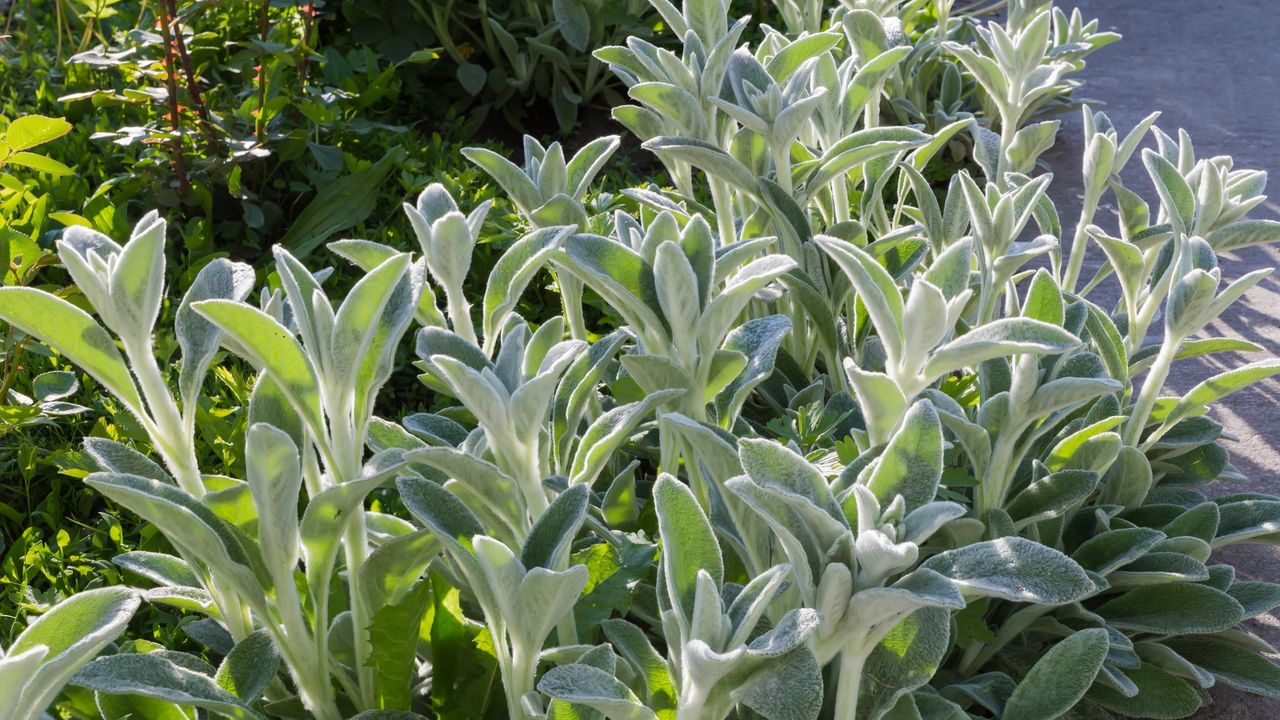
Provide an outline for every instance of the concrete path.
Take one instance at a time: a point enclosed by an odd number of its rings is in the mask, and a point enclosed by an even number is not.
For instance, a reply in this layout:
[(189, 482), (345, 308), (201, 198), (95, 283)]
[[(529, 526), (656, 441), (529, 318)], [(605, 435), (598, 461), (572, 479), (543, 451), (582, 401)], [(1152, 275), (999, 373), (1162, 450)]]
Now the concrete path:
[[(1075, 0), (1060, 0), (1061, 7), (1079, 6), (1086, 19), (1098, 17), (1102, 28), (1122, 33), (1125, 38), (1093, 55), (1084, 74), (1083, 97), (1100, 100), (1122, 135), (1149, 112), (1162, 111), (1158, 126), (1172, 135), (1184, 127), (1194, 142), (1197, 157), (1231, 154), (1237, 165), (1271, 172), (1271, 197), (1252, 216), (1280, 218), (1280, 0)], [(1214, 415), (1239, 441), (1230, 447), (1233, 463), (1249, 481), (1210, 488), (1215, 495), (1252, 490), (1280, 494), (1280, 383), (1272, 381), (1228, 397)], [(1212, 328), (1218, 334), (1245, 338), (1264, 346), (1268, 357), (1280, 356), (1280, 276), (1279, 272), (1256, 287)], [(1052, 191), (1066, 227), (1074, 226), (1080, 203), (1080, 118), (1066, 116), (1056, 147), (1047, 157), (1056, 175)], [(1217, 702), (1196, 716), (1197, 720), (1275, 720), (1280, 717), (1280, 700), (1263, 699), (1220, 686), (1212, 691)], [(1226, 549), (1215, 560), (1235, 563), (1239, 577), (1280, 582), (1280, 547), (1249, 545)], [(1263, 358), (1259, 356), (1222, 356), (1207, 362), (1181, 361), (1170, 384), (1182, 392), (1218, 370)], [(1224, 263), (1224, 279), (1231, 280), (1257, 267), (1280, 267), (1280, 248), (1245, 249)], [(1280, 647), (1280, 611), (1250, 623), (1252, 630)], [(1136, 156), (1126, 175), (1154, 208), (1158, 200)], [(1100, 213), (1096, 222), (1115, 231), (1114, 214)], [(1096, 267), (1101, 254), (1091, 247), (1091, 267)]]

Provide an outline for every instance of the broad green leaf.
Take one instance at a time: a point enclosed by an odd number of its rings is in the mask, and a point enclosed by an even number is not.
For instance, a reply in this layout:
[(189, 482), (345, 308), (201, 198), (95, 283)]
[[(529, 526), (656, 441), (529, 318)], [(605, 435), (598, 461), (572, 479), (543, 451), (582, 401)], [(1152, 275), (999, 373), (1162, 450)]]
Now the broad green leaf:
[(1189, 717), (1201, 707), (1200, 696), (1192, 685), (1185, 680), (1153, 665), (1144, 663), (1141, 667), (1124, 671), (1125, 676), (1137, 687), (1137, 694), (1130, 697), (1113, 688), (1098, 683), (1088, 692), (1087, 698), (1107, 709), (1131, 717), (1153, 718), (1159, 720), (1172, 720)]
[(1079, 344), (1079, 339), (1062, 328), (1027, 318), (1004, 318), (978, 327), (941, 347), (934, 353), (925, 367), (924, 373), (927, 378), (937, 378), (962, 367), (975, 367), (984, 360), (1025, 353), (1042, 354), (1061, 353)]
[(319, 438), (326, 437), (320, 404), (320, 391), (316, 372), (302, 347), (289, 331), (266, 313), (246, 304), (224, 299), (212, 299), (194, 303), (194, 309), (223, 330), (234, 343), (234, 349), (260, 371), (270, 376), (286, 395), (313, 435)]
[(662, 546), (662, 567), (672, 605), (688, 619), (693, 616), (698, 573), (705, 570), (717, 586), (723, 582), (724, 566), (719, 546), (710, 523), (688, 487), (670, 475), (661, 474), (652, 489)]
[(301, 468), (297, 448), (289, 435), (269, 425), (256, 423), (247, 430), (245, 450), (246, 478), (257, 511), (259, 544), (262, 549), (263, 558), (277, 582), (291, 580), (299, 558), (299, 542), (298, 503), (302, 482)]
[(133, 380), (111, 336), (88, 314), (68, 302), (43, 291), (26, 287), (0, 287), (0, 318), (52, 347), (94, 377), (136, 413), (140, 413), (143, 405)]
[(87, 475), (85, 483), (152, 523), (175, 546), (185, 555), (211, 567), (225, 583), (233, 584), (243, 593), (260, 592), (259, 585), (268, 580), (258, 574), (263, 568), (230, 524), (215, 514), (210, 508), (180, 489), (158, 481), (133, 475), (100, 472)]
[(712, 144), (697, 139), (678, 137), (657, 137), (643, 143), (644, 148), (662, 157), (688, 163), (703, 170), (713, 178), (727, 182), (749, 195), (754, 196), (758, 195), (758, 185), (756, 175), (727, 153)]
[(528, 569), (539, 568), (556, 569), (568, 555), (568, 549), (586, 517), (590, 494), (587, 485), (575, 485), (560, 493), (534, 524), (525, 541), (520, 558), (522, 564)]
[(394, 169), (406, 156), (406, 150), (396, 146), (369, 167), (356, 171), (330, 182), (320, 189), (295, 220), (283, 237), (279, 239), (279, 244), (299, 256), (304, 256), (327, 241), (332, 235), (362, 223), (375, 209), (376, 201), (384, 183)]
[(731, 691), (731, 697), (739, 703), (767, 720), (817, 720), (823, 704), (823, 683), (821, 667), (813, 653), (806, 649), (797, 649), (782, 656), (758, 670)]
[(791, 322), (786, 316), (774, 315), (749, 320), (731, 331), (725, 339), (723, 349), (740, 353), (746, 357), (746, 364), (715, 397), (715, 405), (723, 424), (737, 416), (753, 389), (768, 378), (773, 371), (777, 351), (791, 329)]
[(148, 654), (116, 655), (100, 659), (83, 668), (71, 681), (76, 686), (102, 693), (120, 695), (137, 695), (205, 709), (231, 718), (261, 720), (262, 716), (222, 688), (212, 678), (177, 664), (157, 653)]
[(210, 364), (219, 347), (222, 333), (213, 323), (194, 311), (192, 305), (203, 300), (218, 298), (240, 301), (247, 297), (254, 285), (254, 272), (250, 266), (218, 258), (206, 265), (197, 275), (190, 288), (184, 296), (175, 316), (175, 327), (177, 338), (182, 349), (182, 365), (180, 373), (179, 386), (184, 412), (190, 412)]
[(52, 118), (39, 115), (28, 115), (12, 119), (3, 135), (3, 142), (13, 152), (26, 150), (62, 137), (72, 130), (72, 125), (62, 118)]
[(1023, 538), (1006, 537), (996, 540), (978, 543), (936, 555), (925, 561), (921, 566), (935, 571), (953, 580), (968, 597), (996, 597), (1018, 602), (1027, 602), (1046, 605), (1060, 605), (1078, 600), (1096, 591), (1094, 584), (1077, 563), (1056, 550)]
[(1147, 148), (1142, 154), (1143, 161), (1161, 199), (1162, 206), (1170, 216), (1170, 220), (1177, 224), (1182, 233), (1190, 232), (1194, 224), (1196, 212), (1195, 195), (1176, 166), (1153, 150)]
[(1139, 586), (1109, 600), (1095, 611), (1116, 628), (1165, 634), (1212, 633), (1233, 627), (1244, 619), (1243, 607), (1228, 594), (1211, 587), (1188, 583), (1168, 583), (1156, 585)]
[(882, 717), (893, 708), (901, 697), (922, 686), (933, 677), (950, 647), (950, 612), (939, 608), (923, 608), (915, 612), (897, 624), (872, 651), (866, 661), (861, 684), (858, 715), (872, 720)]
[(1095, 535), (1084, 542), (1070, 556), (1085, 569), (1105, 576), (1116, 569), (1140, 557), (1166, 537), (1163, 532), (1147, 528), (1132, 527), (1115, 529)]
[(1251, 246), (1274, 243), (1280, 241), (1280, 221), (1268, 219), (1246, 219), (1220, 227), (1209, 232), (1206, 239), (1217, 253), (1223, 253)]
[(455, 496), (435, 483), (421, 478), (401, 477), (396, 483), (405, 506), (413, 516), (438, 535), (440, 539), (467, 553), (471, 552), (473, 538), (484, 533), (484, 529), (471, 511)]
[(905, 310), (901, 293), (889, 272), (866, 252), (851, 244), (820, 235), (814, 242), (833, 259), (853, 284), (859, 298), (865, 306), (890, 359), (895, 360), (902, 356), (904, 339), (902, 327)]
[(1251, 650), (1219, 639), (1207, 637), (1177, 637), (1164, 640), (1164, 644), (1190, 662), (1209, 672), (1217, 679), (1251, 693), (1274, 699), (1280, 699), (1280, 667)]
[(197, 576), (181, 558), (159, 553), (144, 551), (134, 551), (121, 554), (112, 558), (112, 563), (124, 570), (144, 578), (160, 586), (173, 587), (200, 587), (200, 582)]
[(1169, 414), (1165, 425), (1171, 425), (1232, 393), (1280, 373), (1280, 360), (1273, 360), (1260, 361), (1226, 371), (1200, 383), (1194, 387), (1183, 397)]
[(137, 224), (130, 239), (117, 256), (109, 281), (109, 289), (113, 305), (110, 316), (119, 326), (114, 328), (124, 341), (129, 342), (145, 337), (152, 332), (162, 301), (165, 272), (165, 241), (166, 223), (153, 211), (147, 215)]
[(942, 428), (936, 410), (928, 400), (919, 400), (909, 409), (900, 427), (870, 470), (865, 482), (883, 506), (888, 506), (895, 496), (901, 495), (906, 502), (906, 511), (910, 512), (934, 500), (942, 474), (943, 456)]
[[(48, 707), (74, 673), (123, 632), (141, 604), (141, 599), (135, 591), (120, 586), (83, 591), (56, 605), (31, 623), (5, 652), (0, 661), (26, 656), (20, 665), (32, 671), (22, 677), (23, 686), (17, 708), (39, 711)], [(0, 679), (7, 679), (8, 673), (17, 672), (17, 665), (0, 672)], [(44, 653), (28, 654), (40, 648)]]
[(394, 603), (376, 606), (368, 630), (371, 650), (367, 663), (373, 672), (375, 700), (382, 709), (404, 711), (411, 707), (417, 671), (417, 662), (421, 625), (431, 600), (431, 582), (424, 578)]
[(256, 701), (279, 670), (280, 655), (269, 633), (265, 630), (259, 630), (240, 641), (220, 665), (214, 679), (218, 686), (246, 704)]
[(484, 292), (482, 329), (485, 348), (490, 351), (495, 346), (500, 329), (529, 283), (571, 231), (569, 228), (554, 227), (537, 229), (518, 240), (500, 256), (490, 273)]
[(637, 672), (646, 698), (646, 704), (659, 711), (674, 711), (677, 695), (666, 661), (653, 647), (643, 630), (625, 619), (615, 619), (604, 620), (601, 626), (605, 636), (621, 656), (627, 660)]
[(538, 683), (538, 690), (550, 697), (595, 709), (613, 720), (657, 720), (657, 715), (643, 705), (629, 688), (613, 676), (598, 668), (581, 664), (560, 665), (546, 672)]
[(1092, 684), (1107, 655), (1109, 644), (1108, 634), (1105, 629), (1095, 628), (1077, 632), (1060, 641), (1039, 658), (1010, 697), (1001, 716), (1002, 720), (1036, 720), (1059, 717), (1079, 702)]
[(1098, 485), (1100, 478), (1098, 474), (1087, 470), (1069, 469), (1053, 473), (1029, 485), (1013, 497), (1004, 508), (1018, 526), (1060, 516), (1073, 506), (1087, 499)]
[(638, 426), (660, 405), (684, 393), (682, 388), (650, 391), (642, 400), (613, 408), (600, 415), (582, 434), (569, 476), (572, 483), (577, 484), (593, 485), (600, 473)]
[(326, 370), (342, 381), (358, 377), (360, 368), (364, 365), (380, 326), (379, 320), (385, 316), (393, 294), (409, 267), (409, 255), (400, 254), (390, 258), (360, 279), (347, 295), (336, 313), (330, 345), (332, 366)]

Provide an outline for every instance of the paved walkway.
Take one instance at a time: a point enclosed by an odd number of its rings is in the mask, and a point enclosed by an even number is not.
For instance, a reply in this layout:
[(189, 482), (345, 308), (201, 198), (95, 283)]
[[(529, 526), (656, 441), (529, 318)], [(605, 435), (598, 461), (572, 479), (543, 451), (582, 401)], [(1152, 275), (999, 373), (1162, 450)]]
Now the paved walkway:
[[(1157, 124), (1172, 135), (1184, 127), (1193, 139), (1198, 158), (1228, 153), (1238, 166), (1271, 171), (1271, 199), (1255, 210), (1253, 216), (1280, 218), (1280, 0), (1075, 0), (1060, 0), (1061, 7), (1079, 6), (1086, 19), (1100, 18), (1102, 28), (1122, 33), (1125, 38), (1093, 55), (1084, 74), (1083, 96), (1100, 100), (1122, 135), (1152, 110), (1163, 112)], [(1249, 481), (1211, 489), (1219, 494), (1250, 490), (1280, 494), (1280, 382), (1272, 381), (1230, 396), (1214, 414), (1239, 441), (1230, 447), (1233, 463)], [(1211, 329), (1218, 334), (1247, 338), (1265, 347), (1268, 356), (1280, 356), (1280, 272), (1256, 287)], [(1080, 123), (1078, 115), (1064, 119), (1057, 146), (1047, 158), (1057, 175), (1052, 192), (1067, 226), (1074, 226), (1080, 202)], [(1275, 720), (1280, 717), (1280, 700), (1268, 700), (1220, 687), (1213, 690), (1216, 703), (1196, 716), (1196, 720)], [(1280, 582), (1280, 547), (1249, 545), (1226, 549), (1214, 559), (1236, 563), (1239, 577)], [(1231, 356), (1201, 363), (1187, 359), (1177, 366), (1170, 385), (1184, 391), (1219, 369), (1263, 358)], [(1280, 247), (1243, 250), (1223, 264), (1227, 281), (1257, 267), (1280, 267)], [(1280, 645), (1279, 611), (1251, 623), (1252, 629), (1274, 645)], [(1137, 156), (1126, 175), (1154, 207), (1158, 202)], [(1114, 215), (1099, 213), (1098, 223), (1115, 230)], [(1102, 255), (1095, 247), (1090, 250), (1093, 268)]]

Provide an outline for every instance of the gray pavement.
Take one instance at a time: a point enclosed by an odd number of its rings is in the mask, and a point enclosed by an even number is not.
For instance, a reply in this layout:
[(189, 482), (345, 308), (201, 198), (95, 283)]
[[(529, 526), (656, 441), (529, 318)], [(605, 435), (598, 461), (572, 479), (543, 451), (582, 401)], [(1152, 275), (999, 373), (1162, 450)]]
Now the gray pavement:
[[(1157, 124), (1170, 135), (1185, 127), (1194, 142), (1197, 158), (1223, 154), (1233, 155), (1237, 166), (1271, 171), (1273, 198), (1254, 211), (1253, 217), (1280, 218), (1280, 0), (1069, 0), (1059, 0), (1064, 9), (1077, 4), (1086, 18), (1099, 18), (1102, 29), (1119, 31), (1125, 38), (1090, 57), (1081, 96), (1100, 100), (1122, 135), (1152, 110), (1163, 112)], [(1233, 463), (1249, 480), (1211, 487), (1212, 494), (1257, 491), (1280, 494), (1280, 382), (1270, 381), (1228, 397), (1213, 415), (1239, 440), (1230, 446)], [(1262, 282), (1211, 328), (1214, 333), (1248, 339), (1266, 347), (1265, 357), (1280, 357), (1280, 273)], [(1056, 146), (1046, 157), (1056, 174), (1051, 193), (1067, 226), (1074, 226), (1080, 203), (1080, 121), (1078, 115), (1066, 117)], [(1197, 720), (1280, 720), (1280, 700), (1264, 699), (1219, 686), (1212, 691), (1216, 702), (1196, 716)], [(1249, 544), (1221, 551), (1214, 560), (1235, 563), (1240, 578), (1280, 582), (1280, 548)], [(1263, 357), (1221, 356), (1206, 362), (1187, 360), (1178, 365), (1169, 385), (1183, 392), (1212, 373)], [(1224, 279), (1231, 280), (1257, 267), (1280, 267), (1280, 247), (1243, 250), (1223, 263)], [(1275, 645), (1280, 645), (1280, 611), (1251, 622), (1249, 628)], [(1154, 208), (1158, 201), (1136, 157), (1126, 174)], [(1095, 221), (1114, 230), (1114, 216), (1104, 210)], [(1101, 254), (1093, 247), (1088, 268), (1096, 268)]]

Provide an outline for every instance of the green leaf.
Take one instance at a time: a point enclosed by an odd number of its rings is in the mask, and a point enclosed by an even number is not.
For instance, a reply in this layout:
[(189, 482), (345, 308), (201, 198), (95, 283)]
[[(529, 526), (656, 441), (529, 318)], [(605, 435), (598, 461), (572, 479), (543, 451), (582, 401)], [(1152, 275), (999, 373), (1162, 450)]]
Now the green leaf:
[(849, 243), (820, 235), (813, 241), (832, 258), (850, 280), (864, 305), (891, 360), (901, 359), (904, 341), (902, 328), (905, 310), (901, 293), (889, 272), (866, 252)]
[(321, 413), (319, 384), (315, 370), (306, 354), (294, 336), (271, 316), (247, 304), (223, 299), (212, 299), (194, 303), (194, 309), (223, 330), (227, 337), (234, 341), (234, 349), (245, 357), (255, 368), (271, 377), (285, 394), (296, 411), (303, 419), (313, 436), (323, 438), (327, 437)]
[(484, 529), (471, 511), (455, 496), (435, 483), (421, 478), (401, 477), (396, 482), (402, 501), (413, 516), (438, 535), (442, 540), (467, 553), (471, 553), (473, 537), (484, 533)]
[(928, 378), (938, 378), (962, 367), (975, 367), (984, 360), (1025, 353), (1042, 354), (1062, 353), (1080, 344), (1080, 340), (1066, 330), (1040, 321), (1027, 318), (1004, 318), (978, 327), (939, 348), (928, 361), (923, 374)]
[(46, 156), (28, 152), (16, 152), (5, 159), (5, 164), (21, 166), (56, 177), (61, 177), (74, 174), (75, 170), (61, 162)]
[(568, 549), (586, 517), (590, 494), (587, 485), (574, 485), (560, 493), (534, 524), (525, 541), (521, 554), (521, 562), (528, 570), (539, 567), (553, 569), (562, 564), (562, 558), (567, 557)]
[(935, 555), (921, 565), (952, 579), (968, 597), (997, 597), (1017, 602), (1028, 602), (1047, 605), (1060, 605), (1078, 600), (1096, 591), (1094, 584), (1077, 563), (1056, 550), (1023, 538), (1007, 537), (983, 542)]
[(657, 137), (643, 143), (642, 147), (664, 158), (670, 158), (688, 163), (701, 169), (713, 178), (727, 182), (742, 191), (754, 197), (759, 195), (757, 177), (746, 166), (716, 146), (697, 139), (679, 137)]
[(349, 174), (325, 185), (306, 206), (278, 243), (299, 256), (304, 256), (327, 241), (332, 235), (357, 225), (370, 216), (376, 206), (376, 201), (384, 183), (393, 170), (406, 156), (406, 150), (396, 146), (369, 167)]
[(260, 592), (260, 584), (269, 584), (269, 580), (256, 574), (261, 568), (260, 559), (253, 557), (234, 529), (207, 506), (180, 489), (158, 481), (133, 475), (100, 472), (87, 475), (85, 483), (152, 523), (183, 554), (211, 567), (224, 582), (235, 585), (243, 593)]
[(1201, 707), (1200, 696), (1191, 684), (1153, 665), (1145, 663), (1139, 668), (1125, 670), (1125, 674), (1138, 690), (1136, 696), (1128, 697), (1119, 691), (1101, 684), (1096, 685), (1087, 693), (1087, 698), (1107, 709), (1129, 717), (1148, 718), (1159, 720), (1174, 720), (1190, 716)]
[[(17, 702), (19, 708), (41, 710), (48, 707), (74, 673), (123, 632), (142, 602), (139, 595), (129, 588), (111, 587), (84, 591), (60, 603), (36, 619), (19, 635), (0, 661), (9, 660), (37, 651), (20, 664), (0, 670), (0, 682), (9, 682), (11, 672), (27, 670), (19, 679), (23, 688)], [(0, 709), (4, 704), (5, 697), (0, 695)]]
[(741, 438), (738, 444), (738, 455), (743, 471), (755, 483), (764, 488), (777, 490), (806, 500), (839, 523), (844, 523), (844, 518), (825, 477), (816, 467), (794, 451), (773, 440), (749, 438)]
[(1142, 152), (1143, 161), (1161, 199), (1162, 205), (1183, 234), (1189, 233), (1194, 225), (1196, 210), (1195, 195), (1177, 168), (1169, 161), (1154, 150), (1147, 149)]
[(693, 615), (698, 573), (705, 570), (717, 586), (723, 583), (724, 567), (719, 545), (709, 521), (689, 488), (671, 475), (661, 474), (652, 489), (662, 546), (662, 567), (672, 606), (689, 619)]
[(791, 329), (791, 320), (781, 314), (749, 320), (732, 330), (726, 338), (722, 349), (739, 353), (746, 357), (746, 364), (715, 398), (715, 405), (722, 422), (729, 422), (737, 416), (753, 389), (768, 378), (773, 371), (777, 351)]
[(629, 688), (613, 676), (598, 668), (582, 664), (560, 665), (546, 672), (538, 683), (538, 690), (550, 697), (595, 709), (614, 720), (657, 720), (657, 715), (643, 705)]
[(498, 333), (529, 283), (572, 230), (568, 228), (554, 227), (538, 229), (522, 237), (502, 254), (491, 270), (484, 292), (482, 329), (485, 348), (491, 352), (497, 340)]
[(1052, 277), (1045, 269), (1041, 268), (1036, 272), (1028, 289), (1022, 312), (1023, 316), (1051, 324), (1055, 326), (1062, 326), (1064, 319), (1064, 303), (1061, 291)]
[(754, 673), (731, 691), (731, 697), (739, 703), (767, 720), (817, 720), (823, 704), (823, 688), (822, 669), (813, 653), (807, 649), (797, 649), (782, 656)]
[(136, 413), (140, 413), (143, 405), (133, 380), (111, 336), (88, 314), (68, 302), (43, 291), (26, 287), (0, 287), (0, 318), (51, 346), (100, 382)]
[(1227, 396), (1252, 384), (1280, 373), (1280, 360), (1273, 359), (1260, 361), (1226, 371), (1200, 383), (1194, 387), (1183, 397), (1169, 414), (1164, 424), (1169, 426), (1211, 404)]
[(665, 659), (653, 647), (643, 630), (625, 619), (607, 619), (600, 625), (606, 638), (637, 672), (646, 696), (646, 704), (660, 712), (664, 711), (673, 712), (676, 706), (677, 694)]
[(248, 265), (217, 258), (203, 267), (184, 296), (175, 316), (175, 327), (177, 338), (182, 349), (182, 362), (179, 383), (184, 412), (191, 412), (190, 406), (194, 404), (210, 364), (219, 347), (222, 335), (221, 329), (193, 310), (194, 304), (203, 300), (218, 298), (241, 301), (252, 291), (255, 277), (253, 269)]
[(1177, 637), (1164, 640), (1164, 644), (1190, 662), (1206, 670), (1219, 680), (1251, 693), (1274, 699), (1280, 699), (1280, 667), (1251, 650), (1223, 640), (1207, 637)]
[(1165, 538), (1165, 534), (1157, 530), (1146, 528), (1135, 527), (1110, 530), (1093, 536), (1084, 542), (1070, 556), (1085, 569), (1105, 576), (1116, 569), (1140, 557)]
[(332, 366), (325, 371), (345, 381), (359, 377), (361, 369), (366, 366), (380, 326), (379, 320), (385, 317), (398, 285), (409, 268), (409, 255), (396, 254), (363, 276), (347, 294), (336, 314), (330, 346)]
[(214, 679), (218, 686), (246, 704), (256, 701), (279, 670), (280, 655), (268, 631), (260, 629), (239, 642), (218, 668)]
[(261, 720), (263, 716), (245, 705), (240, 700), (223, 689), (211, 678), (175, 663), (157, 653), (148, 654), (116, 655), (99, 659), (82, 669), (71, 681), (76, 686), (107, 694), (120, 695), (136, 695), (186, 705), (191, 705), (237, 719)]
[(950, 647), (950, 611), (938, 608), (922, 608), (897, 624), (872, 651), (866, 660), (858, 705), (858, 717), (872, 720), (881, 717), (892, 709), (901, 697), (922, 686), (933, 677)]
[(1280, 242), (1280, 221), (1268, 219), (1247, 219), (1225, 225), (1210, 232), (1206, 239), (1217, 253), (1223, 253), (1251, 246)]
[(121, 335), (121, 339), (127, 342), (134, 341), (151, 333), (160, 309), (164, 285), (166, 223), (153, 212), (146, 215), (136, 226), (130, 239), (116, 257), (115, 265), (110, 274), (109, 285), (112, 304), (110, 325)]
[(663, 403), (683, 394), (683, 389), (652, 390), (640, 401), (619, 406), (603, 413), (583, 432), (574, 458), (570, 475), (571, 483), (591, 486), (609, 461), (613, 459), (618, 448), (627, 441), (638, 425)]
[(1107, 601), (1096, 610), (1109, 624), (1122, 629), (1165, 634), (1212, 633), (1233, 627), (1245, 619), (1243, 607), (1227, 593), (1208, 586), (1189, 583), (1168, 583), (1164, 584), (1139, 586)]
[(582, 0), (554, 0), (552, 5), (555, 18), (559, 26), (560, 32), (568, 44), (579, 52), (584, 53), (588, 50), (590, 42), (591, 18)]
[(1002, 720), (1040, 720), (1059, 717), (1078, 703), (1092, 684), (1108, 654), (1109, 638), (1106, 629), (1094, 628), (1076, 632), (1056, 644), (1038, 660), (1014, 691), (1005, 706)]
[(380, 708), (391, 710), (407, 710), (412, 706), (413, 691), (417, 675), (417, 658), (420, 635), (419, 629), (431, 601), (431, 582), (423, 579), (394, 603), (376, 607), (368, 629), (371, 651), (366, 663), (373, 671), (375, 700)]
[(64, 136), (72, 130), (72, 125), (61, 118), (53, 118), (37, 115), (29, 115), (14, 119), (8, 126), (2, 138), (9, 149), (16, 152), (29, 149)]
[(902, 495), (906, 503), (906, 511), (910, 512), (934, 500), (942, 474), (943, 454), (943, 441), (941, 424), (932, 403), (921, 399), (909, 408), (900, 428), (890, 441), (870, 472), (865, 483), (885, 507), (898, 495)]
[(269, 425), (260, 423), (251, 426), (246, 433), (245, 456), (246, 478), (257, 511), (258, 523), (258, 538), (264, 560), (277, 582), (291, 581), (298, 561), (299, 544), (298, 502), (302, 484), (301, 467), (297, 448), (289, 435)]
[(1088, 498), (1098, 485), (1100, 478), (1097, 472), (1070, 469), (1053, 473), (1029, 485), (1012, 498), (1004, 508), (1018, 527), (1060, 516), (1072, 507)]

